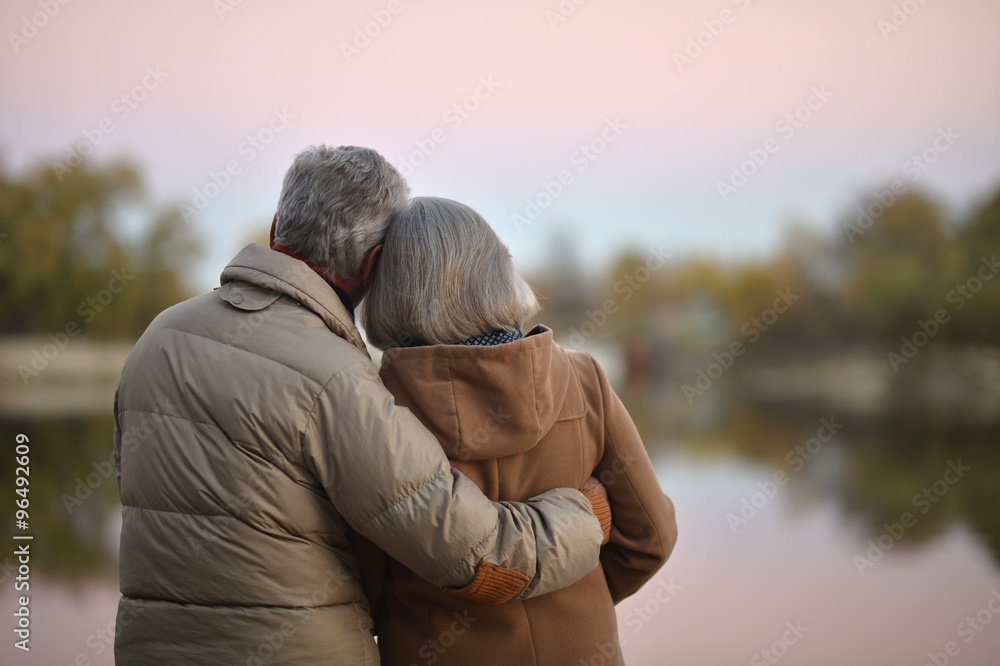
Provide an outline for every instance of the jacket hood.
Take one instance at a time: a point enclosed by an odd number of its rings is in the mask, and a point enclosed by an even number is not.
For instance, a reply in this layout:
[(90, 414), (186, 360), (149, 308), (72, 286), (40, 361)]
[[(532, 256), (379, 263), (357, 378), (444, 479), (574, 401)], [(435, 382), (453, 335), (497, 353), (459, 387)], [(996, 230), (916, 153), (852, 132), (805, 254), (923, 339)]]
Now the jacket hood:
[(389, 349), (383, 356), (380, 374), (386, 386), (394, 395), (397, 403), (413, 410), (444, 447), (449, 458), (462, 460), (487, 460), (518, 454), (533, 448), (557, 421), (579, 418), (587, 413), (579, 378), (567, 351), (554, 343), (551, 329), (539, 326), (521, 340), (494, 346), (441, 345)]
[(368, 356), (368, 351), (352, 318), (336, 293), (323, 278), (302, 261), (255, 244), (249, 244), (234, 257), (221, 274), (219, 295), (230, 304), (243, 310), (258, 310), (271, 304), (277, 297), (275, 293), (288, 296), (316, 314), (332, 332), (352, 343)]

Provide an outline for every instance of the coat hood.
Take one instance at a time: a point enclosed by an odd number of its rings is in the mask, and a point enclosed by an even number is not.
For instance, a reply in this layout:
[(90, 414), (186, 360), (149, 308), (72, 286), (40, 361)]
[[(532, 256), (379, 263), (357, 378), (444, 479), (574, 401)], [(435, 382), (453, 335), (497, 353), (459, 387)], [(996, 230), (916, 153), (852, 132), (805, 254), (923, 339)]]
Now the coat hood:
[(462, 460), (496, 459), (524, 452), (534, 447), (557, 421), (580, 418), (587, 413), (579, 378), (567, 351), (554, 343), (551, 329), (540, 326), (518, 341), (492, 346), (440, 345), (391, 349), (384, 354), (380, 374), (385, 385), (394, 394), (397, 403), (414, 411), (437, 438), (450, 458)]

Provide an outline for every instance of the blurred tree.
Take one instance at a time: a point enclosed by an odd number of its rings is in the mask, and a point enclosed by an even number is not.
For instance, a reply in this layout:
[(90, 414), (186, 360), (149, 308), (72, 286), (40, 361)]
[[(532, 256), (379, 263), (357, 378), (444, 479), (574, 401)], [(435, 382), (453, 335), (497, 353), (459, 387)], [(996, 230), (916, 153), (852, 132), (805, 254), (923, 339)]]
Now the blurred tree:
[(776, 323), (774, 332), (761, 341), (766, 345), (810, 351), (828, 350), (864, 341), (852, 322), (841, 295), (848, 277), (837, 243), (820, 234), (815, 227), (796, 221), (789, 228), (786, 234), (784, 251), (777, 261), (783, 268), (788, 285), (799, 299)]
[(552, 328), (557, 337), (570, 335), (570, 330), (579, 327), (586, 318), (587, 308), (593, 307), (595, 295), (582, 269), (577, 244), (570, 230), (564, 226), (558, 226), (549, 238), (549, 260), (544, 271), (536, 272), (526, 277), (536, 294), (542, 309), (531, 324), (542, 323)]
[(912, 334), (920, 321), (932, 316), (935, 311), (945, 306), (946, 286), (955, 274), (961, 259), (961, 249), (953, 235), (949, 234), (939, 207), (927, 197), (918, 193), (907, 193), (896, 198), (864, 233), (854, 235), (842, 248), (849, 277), (843, 296), (846, 304), (856, 313), (861, 325), (874, 342), (897, 343), (902, 336)]
[[(954, 284), (949, 285), (949, 306), (954, 312), (954, 321), (948, 332), (960, 342), (996, 345), (1000, 337), (1000, 276), (996, 262), (1000, 257), (1000, 189), (991, 199), (977, 209), (967, 223), (959, 230), (959, 239), (964, 257), (962, 268)], [(982, 280), (982, 290), (972, 293), (977, 286), (976, 279)], [(965, 287), (964, 295), (960, 287)]]
[[(57, 174), (44, 162), (15, 177), (0, 168), (0, 334), (56, 334), (74, 331), (100, 337), (137, 337), (157, 312), (189, 296), (182, 277), (197, 249), (176, 207), (151, 212), (139, 171), (127, 162), (98, 166), (86, 161), (67, 174)], [(150, 218), (136, 238), (126, 239), (122, 222), (133, 217)]]

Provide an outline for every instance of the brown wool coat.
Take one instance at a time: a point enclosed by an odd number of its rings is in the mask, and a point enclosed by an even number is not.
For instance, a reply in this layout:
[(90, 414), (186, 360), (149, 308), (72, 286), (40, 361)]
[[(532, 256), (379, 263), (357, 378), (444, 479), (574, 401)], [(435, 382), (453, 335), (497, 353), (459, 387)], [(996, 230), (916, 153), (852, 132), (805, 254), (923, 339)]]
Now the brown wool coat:
[(520, 341), (490, 347), (451, 345), (389, 350), (382, 360), (381, 378), (399, 405), (408, 407), (437, 438), (454, 467), (472, 479), (492, 501), (517, 501), (558, 486), (580, 487), (592, 473), (605, 483), (614, 515), (610, 541), (602, 550), (600, 567), (569, 587), (532, 599), (491, 606), (449, 596), (360, 538), (358, 545), (365, 588), (376, 613), (382, 664), (575, 665), (580, 663), (621, 663), (614, 605), (639, 589), (662, 566), (674, 547), (677, 533), (673, 505), (662, 491), (634, 424), (592, 356), (555, 345), (551, 331), (540, 326)]

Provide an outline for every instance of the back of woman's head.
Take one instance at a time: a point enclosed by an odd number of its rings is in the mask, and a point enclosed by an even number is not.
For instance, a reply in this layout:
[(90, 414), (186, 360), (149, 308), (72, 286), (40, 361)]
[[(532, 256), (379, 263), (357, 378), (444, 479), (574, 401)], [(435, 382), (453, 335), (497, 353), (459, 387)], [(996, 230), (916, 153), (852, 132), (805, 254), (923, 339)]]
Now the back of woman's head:
[(396, 217), (389, 226), (383, 249), (362, 309), (362, 322), (370, 342), (380, 349), (417, 344), (453, 344), (473, 336), (499, 330), (517, 330), (540, 309), (530, 286), (517, 274), (508, 249), (482, 217), (471, 208), (455, 201), (433, 197), (415, 197)]

